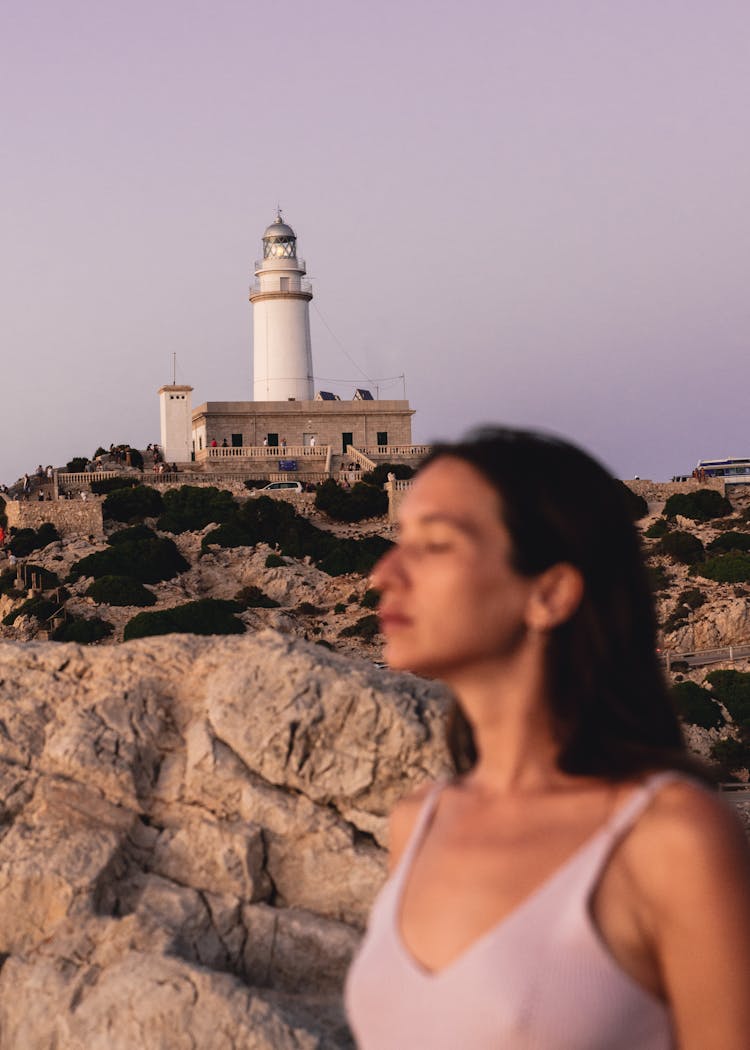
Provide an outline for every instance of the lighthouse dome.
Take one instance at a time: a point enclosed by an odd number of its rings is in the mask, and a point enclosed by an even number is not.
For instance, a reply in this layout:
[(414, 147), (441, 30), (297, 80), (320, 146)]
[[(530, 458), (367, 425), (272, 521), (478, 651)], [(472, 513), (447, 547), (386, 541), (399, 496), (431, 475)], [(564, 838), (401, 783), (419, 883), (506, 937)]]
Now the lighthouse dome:
[(272, 224), (267, 227), (263, 235), (264, 241), (268, 238), (292, 239), (296, 239), (296, 235), (293, 230), (288, 224), (284, 223), (279, 214)]

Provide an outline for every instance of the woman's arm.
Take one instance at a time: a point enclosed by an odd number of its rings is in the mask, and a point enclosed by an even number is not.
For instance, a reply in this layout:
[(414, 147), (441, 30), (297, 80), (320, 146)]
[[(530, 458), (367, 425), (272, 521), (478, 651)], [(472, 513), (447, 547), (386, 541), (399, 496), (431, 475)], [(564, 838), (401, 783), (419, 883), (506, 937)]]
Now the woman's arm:
[(682, 782), (663, 789), (650, 812), (648, 835), (642, 837), (638, 852), (638, 874), (666, 994), (673, 1012), (679, 1050), (746, 1050), (750, 1045), (750, 852), (744, 831), (736, 817), (722, 801), (696, 785)]

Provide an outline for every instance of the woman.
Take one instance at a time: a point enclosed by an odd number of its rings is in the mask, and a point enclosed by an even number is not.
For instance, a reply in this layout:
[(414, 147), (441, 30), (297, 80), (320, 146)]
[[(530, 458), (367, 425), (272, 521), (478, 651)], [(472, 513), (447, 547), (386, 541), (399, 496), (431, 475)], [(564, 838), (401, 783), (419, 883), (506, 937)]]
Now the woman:
[(734, 816), (698, 779), (701, 774), (686, 753), (655, 653), (655, 622), (647, 579), (624, 488), (587, 455), (565, 442), (523, 431), (491, 430), (463, 443), (435, 449), (403, 503), (398, 544), (377, 565), (372, 582), (381, 591), (380, 617), (389, 665), (444, 680), (457, 700), (448, 735), (457, 776), (414, 794), (395, 809), (391, 826), (392, 874), (373, 909), (369, 929), (347, 981), (347, 1007), (360, 1050), (712, 1050), (746, 1050), (750, 1044), (750, 864), (744, 835)]

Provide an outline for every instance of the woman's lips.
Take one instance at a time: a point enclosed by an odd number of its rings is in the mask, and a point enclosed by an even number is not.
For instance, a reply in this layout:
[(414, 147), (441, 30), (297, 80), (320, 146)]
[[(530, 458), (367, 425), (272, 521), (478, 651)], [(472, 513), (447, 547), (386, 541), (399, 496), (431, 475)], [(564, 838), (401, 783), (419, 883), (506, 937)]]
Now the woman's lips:
[(396, 630), (403, 627), (409, 626), (411, 622), (410, 618), (401, 613), (395, 611), (381, 610), (378, 614), (378, 619), (382, 633), (386, 633), (391, 630)]

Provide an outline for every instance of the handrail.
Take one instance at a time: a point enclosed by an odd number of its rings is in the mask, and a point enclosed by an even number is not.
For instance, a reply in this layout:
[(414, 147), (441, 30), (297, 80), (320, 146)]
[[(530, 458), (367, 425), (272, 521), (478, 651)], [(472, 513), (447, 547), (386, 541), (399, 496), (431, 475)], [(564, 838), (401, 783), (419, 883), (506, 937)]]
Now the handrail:
[(381, 445), (377, 446), (366, 446), (362, 450), (367, 456), (410, 456), (408, 457), (427, 456), (432, 450), (432, 446), (428, 445)]
[(351, 445), (347, 445), (347, 455), (360, 465), (363, 468), (368, 471), (374, 470), (376, 466), (375, 462), (362, 452)]
[(321, 458), (326, 458), (329, 445), (292, 445), (280, 446), (209, 446), (196, 452), (196, 459), (202, 461), (208, 459), (234, 459), (238, 458), (261, 459), (300, 458), (306, 457)]

